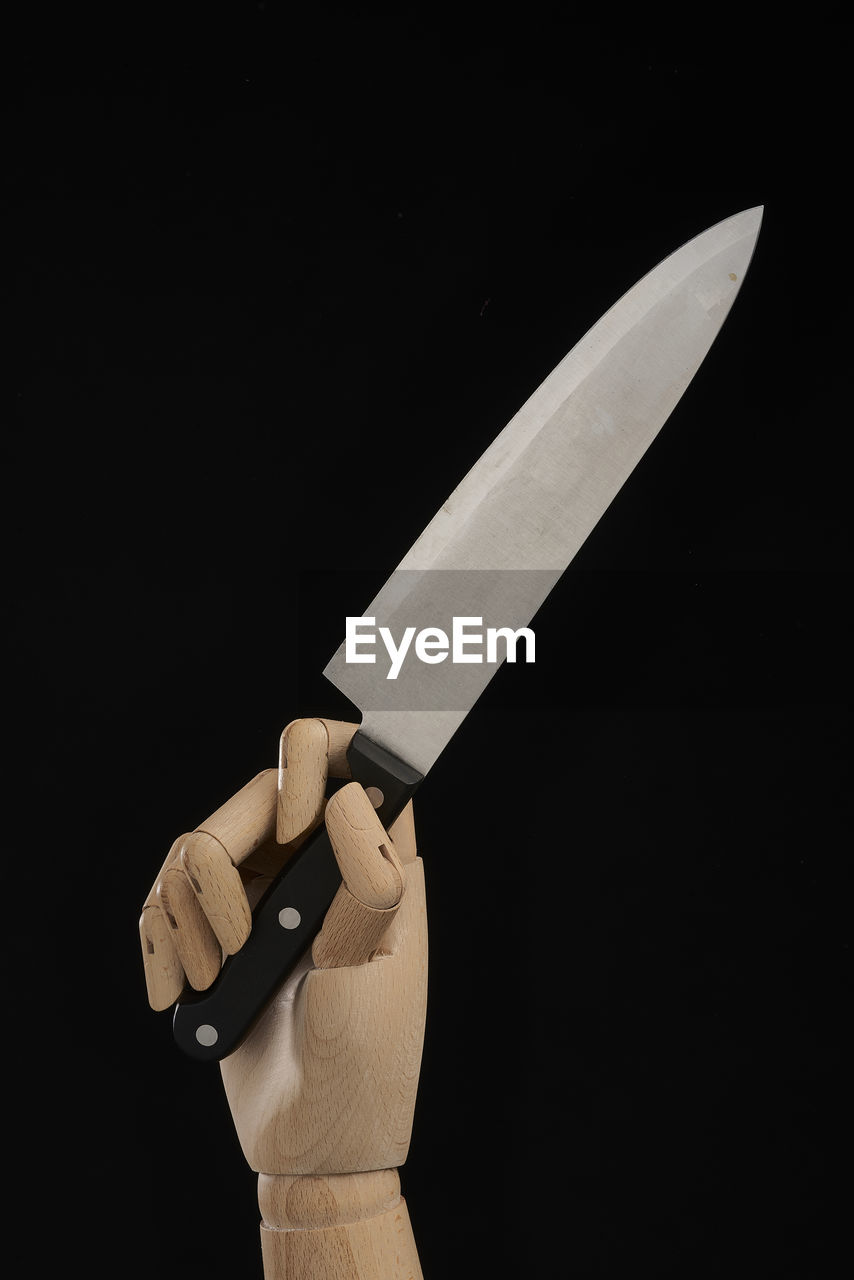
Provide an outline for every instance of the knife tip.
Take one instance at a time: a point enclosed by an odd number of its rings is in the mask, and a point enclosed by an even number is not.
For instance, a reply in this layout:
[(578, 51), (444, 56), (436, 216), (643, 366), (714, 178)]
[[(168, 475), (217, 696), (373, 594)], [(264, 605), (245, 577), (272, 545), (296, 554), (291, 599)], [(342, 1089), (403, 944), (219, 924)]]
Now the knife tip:
[(745, 233), (751, 233), (757, 236), (760, 229), (764, 213), (764, 205), (759, 205), (746, 209), (735, 217), (743, 224)]

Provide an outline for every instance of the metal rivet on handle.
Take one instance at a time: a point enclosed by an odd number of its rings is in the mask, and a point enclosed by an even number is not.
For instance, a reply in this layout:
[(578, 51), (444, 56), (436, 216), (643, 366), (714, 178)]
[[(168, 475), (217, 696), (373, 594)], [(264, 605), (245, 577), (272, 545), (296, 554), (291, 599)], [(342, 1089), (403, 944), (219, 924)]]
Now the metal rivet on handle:
[(216, 1028), (209, 1024), (202, 1024), (197, 1029), (195, 1034), (197, 1042), (206, 1047), (211, 1047), (216, 1044), (218, 1037), (218, 1032)]
[(278, 919), (281, 926), (286, 929), (291, 930), (296, 929), (301, 922), (301, 915), (299, 911), (292, 907), (286, 907), (279, 912)]

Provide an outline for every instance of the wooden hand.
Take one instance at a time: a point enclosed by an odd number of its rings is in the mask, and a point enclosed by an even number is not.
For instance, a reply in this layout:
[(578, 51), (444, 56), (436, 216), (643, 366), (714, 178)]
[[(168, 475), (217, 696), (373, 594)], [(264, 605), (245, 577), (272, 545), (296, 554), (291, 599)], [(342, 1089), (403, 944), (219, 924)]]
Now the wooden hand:
[(221, 1063), (222, 1079), (244, 1154), (259, 1178), (265, 1280), (419, 1280), (421, 1272), (396, 1169), (407, 1156), (420, 1065), (426, 1007), (427, 938), (423, 867), (416, 853), (411, 804), (385, 833), (363, 788), (350, 782), (325, 800), (327, 776), (347, 778), (346, 749), (357, 726), (318, 720), (294, 721), (282, 734), (279, 769), (260, 774), (195, 832), (176, 841), (144, 906), (140, 929), (151, 1006), (164, 1009), (178, 997), (185, 981), (202, 990), (216, 978), (223, 956), (240, 948), (251, 927), (250, 908), (290, 854), (319, 822), (324, 820), (344, 879), (311, 948), (239, 1048)]

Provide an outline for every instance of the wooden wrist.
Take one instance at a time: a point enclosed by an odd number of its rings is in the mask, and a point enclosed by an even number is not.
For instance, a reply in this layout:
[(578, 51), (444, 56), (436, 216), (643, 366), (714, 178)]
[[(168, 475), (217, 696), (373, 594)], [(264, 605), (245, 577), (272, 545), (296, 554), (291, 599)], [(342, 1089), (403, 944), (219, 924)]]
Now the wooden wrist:
[(265, 1280), (423, 1280), (405, 1201), (401, 1196), (397, 1169), (322, 1176), (259, 1175), (258, 1194), (262, 1217), (261, 1236)]

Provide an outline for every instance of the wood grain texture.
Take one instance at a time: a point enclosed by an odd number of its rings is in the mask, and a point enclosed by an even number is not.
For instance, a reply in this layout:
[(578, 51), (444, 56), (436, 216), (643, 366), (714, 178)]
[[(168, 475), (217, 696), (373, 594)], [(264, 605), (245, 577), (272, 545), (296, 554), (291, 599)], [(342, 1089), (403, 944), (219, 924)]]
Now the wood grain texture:
[(263, 1221), (269, 1226), (279, 1229), (312, 1229), (338, 1225), (383, 1213), (397, 1204), (400, 1197), (400, 1180), (396, 1168), (363, 1173), (316, 1176), (274, 1176), (260, 1174), (258, 1180), (258, 1199)]
[(275, 1175), (345, 1173), (392, 1168), (403, 1163), (408, 1152), (423, 1042), (427, 988), (427, 932), (423, 865), (420, 857), (405, 868), (406, 880), (402, 903), (387, 932), (383, 946), (391, 953), (355, 968), (299, 970), (286, 983), (238, 1050), (219, 1065), (243, 1154), (254, 1171)]
[(325, 822), (344, 879), (313, 945), (238, 1051), (220, 1065), (240, 1144), (251, 1167), (258, 1171), (264, 1280), (423, 1280), (409, 1218), (396, 1171), (408, 1154), (423, 1043), (427, 988), (427, 937), (423, 866), (417, 854), (411, 804), (387, 833), (361, 785), (349, 784), (325, 800), (328, 776), (350, 777), (345, 753), (357, 726), (322, 720), (294, 721), (282, 736), (279, 770), (264, 770), (197, 828), (174, 842), (142, 909), (139, 932), (150, 1004), (164, 1009), (179, 996), (185, 981), (202, 990), (216, 978), (224, 955), (237, 952), (251, 931), (250, 895), (283, 862), (320, 820)]
[(144, 973), (149, 1006), (158, 1012), (166, 1009), (178, 999), (185, 985), (185, 976), (172, 932), (163, 913), (158, 895), (158, 889), (164, 872), (177, 861), (184, 840), (182, 835), (172, 845), (144, 902), (139, 922), (139, 929)]
[(397, 913), (399, 903), (387, 909), (376, 909), (367, 906), (352, 895), (343, 883), (328, 910), (322, 927), (312, 945), (312, 961), (318, 969), (361, 965), (367, 963), (381, 951), (384, 938), (392, 921)]
[(405, 874), (390, 837), (381, 824), (364, 789), (358, 783), (349, 783), (332, 796), (326, 808), (325, 822), (343, 879), (312, 947), (312, 958), (317, 969), (365, 964), (380, 951), (383, 938), (398, 909), (403, 893)]
[(196, 990), (206, 989), (218, 975), (222, 960), (221, 949), (190, 882), (180, 863), (175, 863), (165, 871), (159, 882), (157, 893), (159, 904), (171, 933), (180, 962), (189, 983)]
[(406, 1203), (401, 1197), (395, 1206), (378, 1215), (337, 1226), (313, 1229), (276, 1229), (262, 1222), (261, 1227), (262, 1254), (265, 1280), (423, 1280)]
[(270, 768), (258, 774), (192, 832), (175, 839), (143, 905), (138, 927), (148, 999), (151, 1007), (161, 1012), (180, 997), (186, 980), (196, 989), (205, 989), (217, 977), (224, 953), (231, 954), (244, 942), (251, 927), (251, 917), (239, 874), (233, 869), (274, 839), (277, 807), (277, 770)]
[(326, 807), (325, 820), (327, 831), (347, 888), (357, 900), (375, 909), (390, 909), (399, 902), (402, 893), (404, 872), (390, 837), (382, 825), (364, 789), (357, 783), (348, 783), (332, 796)]
[(194, 830), (214, 836), (225, 849), (234, 865), (238, 866), (275, 833), (276, 825), (278, 781), (277, 769), (271, 768), (259, 773)]
[(157, 903), (153, 902), (143, 908), (139, 922), (139, 928), (147, 995), (150, 1007), (158, 1012), (168, 1008), (179, 998), (184, 986), (185, 976), (173, 937), (162, 911)]
[(360, 726), (351, 722), (338, 721), (320, 718), (327, 731), (329, 743), (328, 748), (328, 761), (329, 777), (349, 779), (351, 775), (349, 763), (347, 757), (347, 751), (354, 735)]
[(191, 884), (205, 917), (225, 954), (234, 954), (245, 942), (251, 930), (251, 913), (241, 877), (223, 845), (214, 837), (203, 831), (198, 831), (188, 835), (182, 844), (178, 862)]
[(289, 843), (312, 829), (321, 820), (329, 769), (329, 733), (320, 719), (302, 719), (291, 722), (281, 734), (279, 750), (277, 822), (276, 837), (279, 844)]
[(417, 854), (413, 804), (411, 800), (400, 815), (390, 826), (388, 830), (400, 863), (404, 865), (415, 860)]

